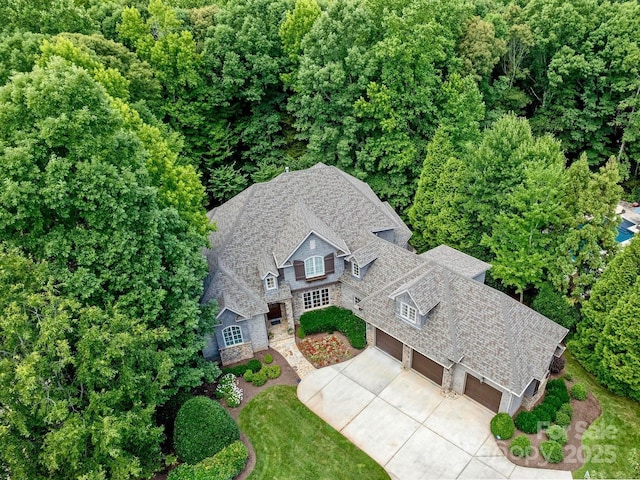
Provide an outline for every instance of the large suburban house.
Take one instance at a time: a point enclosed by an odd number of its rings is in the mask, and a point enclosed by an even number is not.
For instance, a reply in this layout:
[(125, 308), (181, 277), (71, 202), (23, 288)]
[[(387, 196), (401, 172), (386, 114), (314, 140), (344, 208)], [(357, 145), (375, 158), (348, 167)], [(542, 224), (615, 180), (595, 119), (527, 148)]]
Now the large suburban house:
[(208, 214), (218, 229), (210, 235), (211, 249), (206, 251), (210, 272), (202, 302), (218, 301), (218, 324), (203, 353), (207, 357), (227, 364), (252, 357), (255, 352), (268, 348), (271, 325), (283, 322), (292, 332), (302, 313), (331, 305), (347, 307), (367, 323), (367, 344), (377, 347), (447, 390), (465, 394), (494, 411), (514, 412), (521, 406), (530, 407), (544, 391), (550, 362), (564, 351), (561, 343), (567, 330), (508, 296), (484, 284), (484, 276), (490, 265), (444, 245), (419, 255), (407, 244), (412, 232), (388, 204), (380, 200), (367, 184), (333, 167), (320, 164), (306, 170), (283, 173), (269, 182), (255, 184)]

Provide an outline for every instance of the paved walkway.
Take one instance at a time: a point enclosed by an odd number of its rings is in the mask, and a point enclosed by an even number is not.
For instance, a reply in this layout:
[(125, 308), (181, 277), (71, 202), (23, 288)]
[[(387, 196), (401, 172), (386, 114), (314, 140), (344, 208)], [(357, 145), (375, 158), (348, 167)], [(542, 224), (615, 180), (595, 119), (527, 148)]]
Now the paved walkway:
[(277, 333), (270, 341), (268, 345), (282, 355), (296, 372), (301, 380), (316, 370), (314, 366), (303, 356), (297, 347), (295, 337), (286, 333), (286, 328), (283, 333)]
[(449, 398), (442, 393), (439, 387), (412, 371), (403, 370), (400, 363), (375, 348), (370, 348), (347, 362), (313, 371), (305, 376), (298, 388), (298, 398), (318, 415), (383, 466), (394, 480), (455, 479), (572, 479), (570, 472), (518, 467), (507, 460), (497, 446), (489, 430), (489, 423), (493, 413), (464, 396)]

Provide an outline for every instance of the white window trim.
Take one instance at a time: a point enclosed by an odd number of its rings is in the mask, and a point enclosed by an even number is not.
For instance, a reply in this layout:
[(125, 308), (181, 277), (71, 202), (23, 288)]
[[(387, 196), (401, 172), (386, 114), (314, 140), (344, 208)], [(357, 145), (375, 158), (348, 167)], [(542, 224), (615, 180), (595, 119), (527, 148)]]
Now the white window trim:
[(304, 260), (305, 276), (307, 278), (312, 278), (326, 275), (325, 274), (324, 259), (322, 256), (313, 256), (308, 258)]
[[(241, 328), (237, 325), (230, 325), (232, 326), (225, 327), (222, 331), (223, 340), (226, 348), (230, 347), (244, 343), (242, 332)], [(229, 343), (228, 340), (234, 341), (233, 343)]]
[(352, 275), (357, 278), (360, 278), (360, 268), (356, 261), (355, 260), (351, 262), (352, 271)]
[(405, 320), (413, 324), (417, 324), (417, 310), (413, 307), (407, 304), (408, 303), (401, 302), (400, 307), (400, 317)]
[[(265, 289), (268, 291), (278, 290), (278, 282), (276, 277), (272, 275), (270, 275), (265, 278)], [(272, 285), (270, 287), (270, 281), (272, 281)]]
[[(332, 304), (331, 303), (329, 288), (322, 288), (320, 289), (310, 290), (303, 293), (302, 297), (303, 303), (303, 310), (308, 311), (323, 308)], [(314, 294), (318, 294), (315, 297)]]

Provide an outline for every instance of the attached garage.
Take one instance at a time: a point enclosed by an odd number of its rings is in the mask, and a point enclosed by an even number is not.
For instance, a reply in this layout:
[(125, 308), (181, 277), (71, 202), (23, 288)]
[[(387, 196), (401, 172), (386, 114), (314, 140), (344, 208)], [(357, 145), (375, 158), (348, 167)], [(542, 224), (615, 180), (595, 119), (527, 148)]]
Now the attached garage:
[(402, 342), (381, 330), (376, 329), (376, 346), (383, 351), (387, 353), (402, 362), (403, 346)]
[(412, 356), (412, 368), (432, 381), (442, 386), (444, 367), (418, 352), (413, 351)]
[(485, 383), (482, 383), (479, 379), (467, 374), (465, 385), (464, 394), (493, 411), (498, 412), (502, 396), (502, 392)]

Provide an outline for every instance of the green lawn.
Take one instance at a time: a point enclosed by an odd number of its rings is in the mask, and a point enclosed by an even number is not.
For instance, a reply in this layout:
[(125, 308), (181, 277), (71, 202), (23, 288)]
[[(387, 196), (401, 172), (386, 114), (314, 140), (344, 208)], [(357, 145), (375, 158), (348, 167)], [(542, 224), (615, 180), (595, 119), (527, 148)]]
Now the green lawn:
[(240, 428), (248, 437), (256, 452), (257, 463), (248, 480), (290, 480), (309, 479), (319, 480), (352, 479), (389, 479), (388, 473), (372, 459), (312, 412), (297, 399), (295, 386), (272, 386), (255, 397), (241, 410), (239, 417)]
[(640, 404), (623, 397), (616, 396), (598, 384), (595, 378), (583, 369), (568, 351), (564, 354), (567, 359), (566, 371), (574, 376), (575, 380), (585, 383), (588, 390), (593, 392), (602, 407), (602, 415), (587, 430), (583, 436), (582, 441), (586, 460), (584, 467), (572, 473), (574, 478), (584, 478), (585, 472), (589, 470), (590, 478), (640, 478)]

